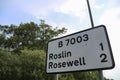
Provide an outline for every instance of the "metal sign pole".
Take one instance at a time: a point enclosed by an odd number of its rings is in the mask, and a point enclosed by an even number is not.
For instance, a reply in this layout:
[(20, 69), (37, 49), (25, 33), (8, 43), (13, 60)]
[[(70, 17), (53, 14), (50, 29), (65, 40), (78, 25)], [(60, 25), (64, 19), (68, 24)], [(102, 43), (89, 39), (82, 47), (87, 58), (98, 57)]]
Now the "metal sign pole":
[(99, 80), (104, 80), (103, 77), (103, 73), (101, 69), (99, 72)]
[(92, 28), (94, 28), (94, 24), (91, 11), (90, 7), (89, 0), (87, 0), (88, 9), (90, 18)]
[[(94, 28), (94, 24), (91, 11), (90, 7), (89, 0), (87, 0), (88, 9), (90, 18), (92, 28)], [(102, 70), (99, 70), (99, 80), (103, 80), (103, 74)]]
[(58, 74), (55, 74), (54, 76), (54, 80), (58, 80)]

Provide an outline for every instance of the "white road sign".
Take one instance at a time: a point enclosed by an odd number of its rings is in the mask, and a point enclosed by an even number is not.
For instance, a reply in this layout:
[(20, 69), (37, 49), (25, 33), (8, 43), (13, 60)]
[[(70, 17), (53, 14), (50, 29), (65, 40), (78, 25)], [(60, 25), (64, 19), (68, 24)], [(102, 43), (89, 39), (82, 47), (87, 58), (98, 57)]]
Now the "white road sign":
[(110, 69), (114, 67), (114, 61), (110, 44), (107, 33), (106, 29), (104, 25), (100, 25), (100, 26), (93, 28), (92, 28), (82, 31), (65, 36), (64, 36), (60, 38), (54, 39), (49, 41), (48, 44), (47, 54), (46, 57), (47, 57), (46, 64), (46, 72), (49, 73), (59, 73), (63, 72), (80, 71), (97, 70)]

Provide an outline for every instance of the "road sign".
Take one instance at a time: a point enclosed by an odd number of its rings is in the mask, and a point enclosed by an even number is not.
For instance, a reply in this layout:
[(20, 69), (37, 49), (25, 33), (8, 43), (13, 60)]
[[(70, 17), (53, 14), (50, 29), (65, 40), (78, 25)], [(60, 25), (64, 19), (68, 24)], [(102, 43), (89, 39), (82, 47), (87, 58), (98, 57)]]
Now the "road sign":
[(97, 70), (110, 69), (114, 67), (114, 62), (111, 48), (107, 33), (106, 29), (104, 25), (102, 25), (82, 31), (78, 32), (65, 36), (51, 40), (48, 43), (47, 53), (46, 58), (47, 56), (46, 65), (46, 72), (49, 73), (56, 73), (67, 72), (80, 71)]

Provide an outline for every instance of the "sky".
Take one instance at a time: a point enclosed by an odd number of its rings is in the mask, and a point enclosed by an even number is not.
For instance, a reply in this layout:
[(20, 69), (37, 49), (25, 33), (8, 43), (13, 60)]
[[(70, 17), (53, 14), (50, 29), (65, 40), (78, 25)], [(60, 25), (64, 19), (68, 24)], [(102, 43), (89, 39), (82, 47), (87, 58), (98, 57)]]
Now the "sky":
[[(67, 28), (68, 30), (66, 34), (70, 34), (75, 32), (91, 28), (91, 25), (88, 12), (86, 0), (0, 0), (0, 25), (8, 25), (13, 24), (18, 25), (22, 22), (23, 23), (33, 21), (39, 24), (41, 19), (45, 20), (46, 23), (51, 25), (51, 26), (60, 28), (63, 27)], [(96, 26), (103, 24), (106, 26), (108, 33), (112, 49), (113, 54), (115, 61), (115, 68), (110, 70), (104, 70), (103, 72), (105, 77), (114, 79), (115, 80), (120, 80), (120, 60), (119, 55), (120, 57), (120, 51), (119, 47), (120, 43), (120, 36), (119, 38), (120, 30), (119, 32), (120, 28), (120, 0), (89, 0), (91, 8), (94, 24)]]

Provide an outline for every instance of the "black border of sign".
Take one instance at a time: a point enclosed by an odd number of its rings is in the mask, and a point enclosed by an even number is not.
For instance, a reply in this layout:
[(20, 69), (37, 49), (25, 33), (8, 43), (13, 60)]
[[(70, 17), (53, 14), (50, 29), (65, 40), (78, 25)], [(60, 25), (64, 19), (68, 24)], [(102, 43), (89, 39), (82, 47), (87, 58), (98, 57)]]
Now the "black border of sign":
[(74, 33), (64, 36), (54, 39), (53, 39), (47, 42), (49, 43), (49, 42), (60, 39), (66, 37), (80, 33), (90, 30), (95, 29), (101, 27), (103, 27), (104, 28), (107, 39), (110, 52), (112, 61), (112, 66), (111, 67), (99, 68), (93, 69), (79, 70), (70, 71), (56, 72), (47, 72), (47, 62), (48, 48), (48, 44), (47, 45), (46, 58), (46, 63), (45, 67), (46, 69), (45, 70), (47, 74), (51, 74), (62, 73), (75, 72), (80, 72), (81, 70), (81, 72), (85, 71), (89, 71), (100, 70), (104, 70), (111, 69), (115, 67), (115, 61), (114, 60), (112, 51), (109, 38), (108, 36), (106, 27), (104, 25), (100, 25), (93, 28), (90, 28), (85, 30)]

